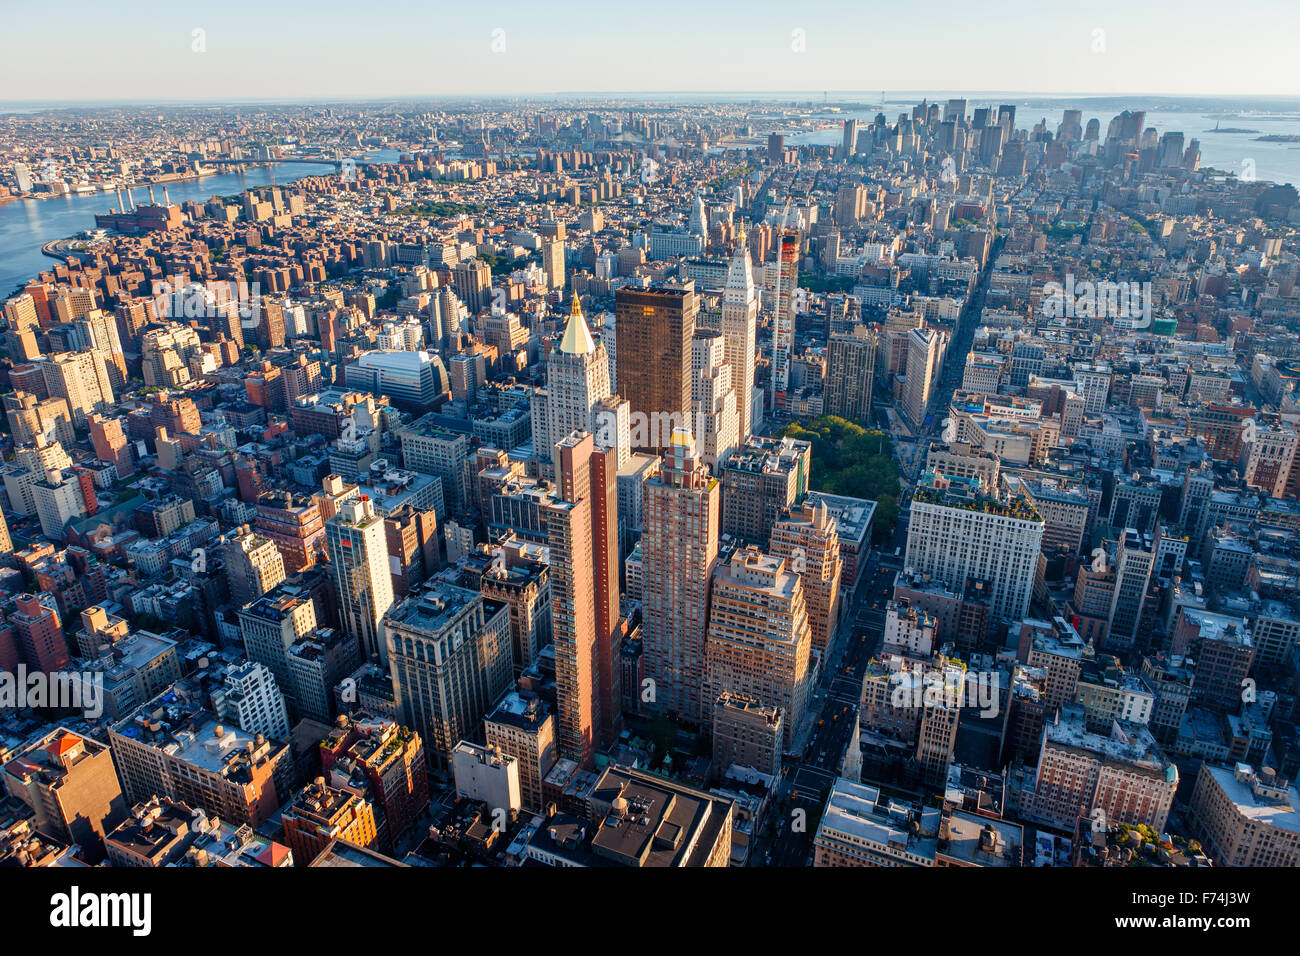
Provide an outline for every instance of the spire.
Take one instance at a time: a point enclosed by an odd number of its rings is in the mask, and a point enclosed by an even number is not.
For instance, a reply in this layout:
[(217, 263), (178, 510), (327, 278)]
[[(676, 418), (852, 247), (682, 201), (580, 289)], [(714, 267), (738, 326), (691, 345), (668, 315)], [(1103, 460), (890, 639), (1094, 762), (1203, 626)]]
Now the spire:
[(743, 222), (736, 236), (735, 250), (727, 274), (724, 295), (725, 302), (733, 304), (746, 305), (755, 297), (755, 290), (752, 267), (745, 239)]
[(559, 348), (562, 353), (569, 354), (589, 354), (595, 350), (595, 344), (582, 313), (578, 293), (572, 294), (570, 314)]
[(690, 233), (701, 236), (706, 236), (708, 231), (707, 222), (707, 215), (702, 197), (697, 193), (694, 198), (688, 229)]

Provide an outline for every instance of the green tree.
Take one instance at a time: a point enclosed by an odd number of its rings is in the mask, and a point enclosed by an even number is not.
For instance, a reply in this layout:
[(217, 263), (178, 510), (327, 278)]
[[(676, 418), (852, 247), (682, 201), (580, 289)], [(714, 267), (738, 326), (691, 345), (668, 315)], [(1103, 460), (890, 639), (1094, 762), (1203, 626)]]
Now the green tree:
[(811, 442), (812, 450), (811, 488), (825, 493), (874, 500), (877, 506), (873, 524), (873, 537), (878, 541), (890, 536), (898, 519), (900, 488), (898, 467), (889, 436), (877, 430), (870, 430), (838, 416), (824, 415), (805, 422), (792, 423), (782, 430), (782, 436)]

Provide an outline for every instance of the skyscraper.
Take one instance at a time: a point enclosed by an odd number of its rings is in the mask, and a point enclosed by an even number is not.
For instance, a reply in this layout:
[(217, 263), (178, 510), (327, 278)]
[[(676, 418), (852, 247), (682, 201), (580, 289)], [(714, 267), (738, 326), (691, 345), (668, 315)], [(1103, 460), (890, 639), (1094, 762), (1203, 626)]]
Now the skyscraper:
[(703, 237), (707, 240), (708, 230), (708, 218), (702, 197), (697, 193), (693, 199), (692, 208), (688, 223), (688, 230), (691, 234)]
[(715, 475), (719, 464), (731, 455), (739, 443), (739, 425), (731, 367), (725, 360), (725, 336), (716, 330), (698, 330), (693, 340), (693, 429), (701, 446), (701, 458)]
[(784, 515), (772, 528), (769, 551), (774, 556), (784, 557), (790, 570), (801, 575), (814, 646), (824, 652), (832, 640), (839, 622), (840, 606), (840, 582), (843, 569), (837, 525), (823, 501), (818, 500), (814, 503), (806, 502), (798, 509)]
[(560, 755), (584, 765), (591, 763), (600, 719), (597, 683), (598, 670), (591, 539), (592, 525), (592, 506), (589, 469), (592, 444), (589, 434), (575, 434), (558, 443), (555, 450), (562, 497), (548, 501), (542, 508), (550, 555), (552, 629), (556, 663), (557, 743)]
[(787, 746), (798, 731), (805, 712), (809, 690), (808, 667), (812, 641), (801, 577), (787, 568), (785, 560), (752, 547), (734, 553), (728, 565), (720, 565), (713, 574), (708, 630), (704, 650), (703, 699), (709, 704), (702, 709), (705, 718), (713, 716), (712, 703), (729, 690), (756, 699), (760, 705), (779, 707), (787, 718), (784, 725)]
[(385, 663), (387, 651), (380, 630), (380, 621), (393, 604), (392, 578), (389, 572), (384, 522), (368, 495), (343, 501), (338, 514), (326, 521), (326, 536), (338, 594), (340, 621), (345, 634), (361, 643), (367, 656)]
[(801, 235), (797, 230), (781, 228), (776, 245), (777, 280), (776, 285), (776, 306), (773, 321), (772, 344), (771, 402), (772, 409), (778, 408), (789, 386), (789, 378), (797, 299), (798, 262), (801, 245)]
[(629, 404), (634, 419), (631, 440), (633, 448), (643, 451), (659, 451), (670, 446), (673, 429), (688, 423), (691, 406), (691, 344), (695, 329), (698, 301), (693, 281), (678, 285), (657, 285), (645, 290), (623, 287), (616, 292), (616, 331), (618, 352), (625, 358), (619, 372), (620, 389)]
[(18, 642), (29, 670), (47, 673), (68, 668), (70, 664), (69, 648), (63, 635), (60, 618), (52, 597), (46, 596), (47, 605), (34, 594), (19, 594), (15, 599), (15, 609), (9, 616), (9, 621), (14, 627), (17, 633)]
[(222, 548), (225, 569), (234, 607), (240, 608), (265, 594), (285, 579), (285, 565), (279, 550), (271, 539), (254, 533), (245, 526), (228, 536)]
[(878, 339), (874, 331), (866, 325), (856, 325), (851, 333), (831, 335), (828, 345), (824, 412), (865, 425), (869, 425)]
[(1126, 528), (1121, 537), (1115, 556), (1115, 581), (1105, 644), (1107, 650), (1127, 650), (1133, 648), (1137, 640), (1144, 601), (1154, 561), (1153, 551), (1144, 541), (1140, 532), (1132, 528)]
[(856, 151), (856, 146), (858, 134), (858, 121), (855, 117), (844, 120), (843, 129), (843, 136), (842, 153), (844, 158), (851, 157)]
[[(603, 342), (593, 339), (581, 309), (577, 294), (571, 298), (570, 315), (558, 348), (551, 352), (547, 360), (547, 390), (544, 404), (539, 402), (533, 414), (533, 439), (535, 453), (548, 464), (555, 443), (576, 430), (591, 432), (602, 447), (620, 448), (618, 431), (602, 414), (602, 404), (611, 398), (608, 357)], [(628, 450), (624, 447), (621, 452), (625, 459)]]
[(922, 425), (928, 407), (935, 375), (939, 348), (939, 333), (931, 329), (918, 328), (908, 331), (906, 382), (902, 405), (902, 410), (910, 425), (915, 428)]
[(400, 722), (422, 735), (432, 768), (445, 772), (449, 769), (452, 750), (460, 740), (476, 735), (484, 717), (509, 686), (512, 678), (510, 642), (510, 614), (508, 605), (485, 599), (480, 593), (440, 582), (425, 585), (391, 609), (383, 623), (396, 706)]
[[(573, 432), (555, 446), (555, 467), (561, 500), (548, 505), (545, 515), (551, 554), (552, 627), (556, 646), (559, 717), (558, 738), (561, 754), (584, 763), (590, 761), (592, 737), (596, 732), (611, 740), (619, 723), (619, 704), (616, 631), (619, 618), (617, 530), (617, 473), (612, 449), (597, 449), (589, 432)], [(582, 731), (576, 738), (570, 733), (578, 720)], [(588, 605), (592, 614), (589, 633), (586, 624)], [(585, 537), (572, 538), (572, 533), (585, 529)], [(584, 741), (581, 750), (572, 747), (575, 739)], [(569, 692), (576, 695), (571, 704), (565, 701)]]
[(727, 273), (722, 310), (721, 328), (725, 338), (726, 360), (732, 371), (732, 385), (735, 393), (738, 418), (738, 442), (744, 442), (751, 433), (753, 425), (752, 416), (757, 325), (759, 303), (743, 227), (737, 231), (735, 251)]
[(566, 285), (565, 266), (565, 243), (563, 239), (558, 238), (551, 240), (544, 240), (541, 247), (542, 269), (546, 277), (548, 285), (552, 290), (562, 290)]
[(687, 428), (674, 430), (661, 473), (645, 482), (642, 548), (644, 564), (643, 676), (651, 683), (638, 690), (640, 700), (649, 707), (675, 712), (690, 720), (700, 720), (703, 657), (709, 589), (719, 545), (720, 485), (699, 459), (693, 437)]

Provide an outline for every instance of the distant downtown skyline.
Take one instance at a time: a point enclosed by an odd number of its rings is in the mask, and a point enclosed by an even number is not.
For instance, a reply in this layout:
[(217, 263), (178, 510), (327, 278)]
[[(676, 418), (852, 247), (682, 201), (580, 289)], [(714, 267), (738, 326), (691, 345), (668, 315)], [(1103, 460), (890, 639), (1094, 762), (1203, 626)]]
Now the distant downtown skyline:
[(1103, 0), (1052, 10), (1030, 0), (994, 0), (980, 5), (934, 0), (914, 14), (897, 4), (829, 0), (812, 8), (768, 1), (704, 4), (667, 0), (651, 5), (622, 5), (579, 0), (545, 7), (509, 0), (491, 5), (428, 5), (396, 0), (380, 8), (323, 0), (307, 14), (236, 0), (206, 10), (147, 0), (124, 12), (83, 0), (69, 0), (58, 23), (41, 28), (42, 43), (11, 43), (0, 66), (0, 88), (10, 101), (170, 100), (260, 100), (538, 94), (591, 90), (689, 91), (919, 89), (1021, 90), (1103, 95), (1139, 90), (1161, 95), (1300, 95), (1291, 45), (1300, 28), (1300, 7), (1289, 0), (1255, 0), (1242, 16), (1208, 0), (1151, 0), (1142, 4)]

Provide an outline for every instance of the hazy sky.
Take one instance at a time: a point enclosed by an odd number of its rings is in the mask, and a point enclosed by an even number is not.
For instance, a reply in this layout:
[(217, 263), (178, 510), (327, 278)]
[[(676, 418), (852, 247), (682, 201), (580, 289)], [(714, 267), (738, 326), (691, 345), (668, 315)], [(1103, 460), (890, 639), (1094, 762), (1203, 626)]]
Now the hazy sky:
[(0, 53), (0, 100), (322, 98), (611, 91), (997, 90), (1039, 92), (1211, 94), (1300, 94), (1294, 47), (1300, 32), (1300, 2), (1289, 0), (1208, 3), (1203, 0), (1100, 0), (1063, 4), (1056, 0), (925, 0), (919, 3), (827, 0), (808, 2), (678, 0), (644, 3), (584, 0), (417, 2), (409, 0), (293, 2), (230, 0), (218, 4), (139, 0), (124, 13), (111, 3), (65, 0), (52, 9), (0, 0), (9, 36)]

